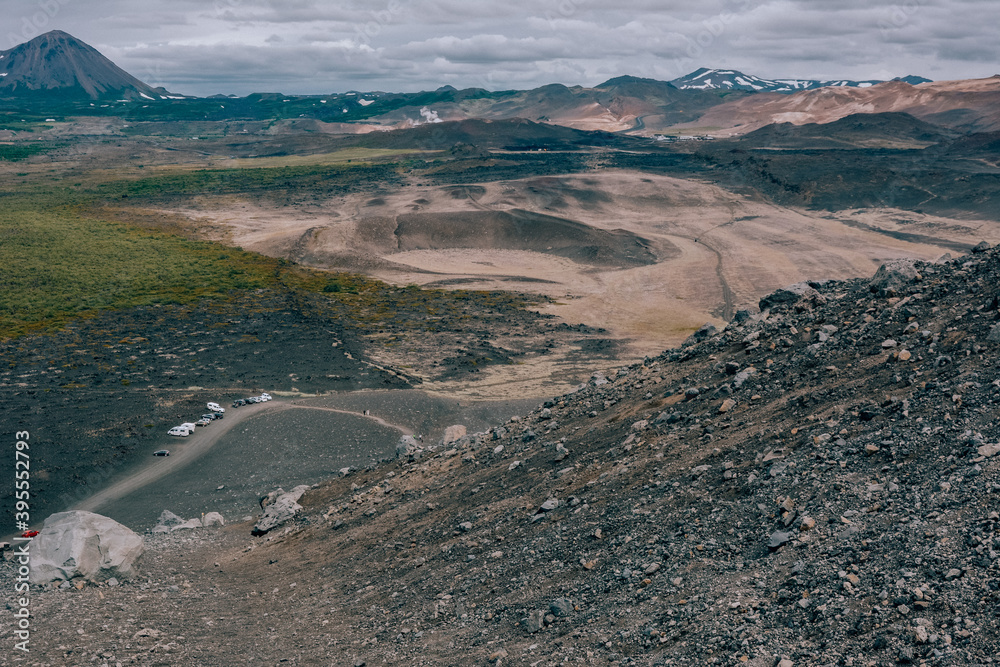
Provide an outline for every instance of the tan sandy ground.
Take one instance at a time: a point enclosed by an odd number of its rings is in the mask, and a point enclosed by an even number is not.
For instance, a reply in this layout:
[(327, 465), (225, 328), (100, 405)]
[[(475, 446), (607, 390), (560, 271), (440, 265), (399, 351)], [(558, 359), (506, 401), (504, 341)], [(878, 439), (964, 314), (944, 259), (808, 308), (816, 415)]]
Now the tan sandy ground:
[[(244, 248), (325, 268), (356, 268), (393, 283), (515, 290), (544, 294), (559, 301), (543, 309), (570, 322), (605, 327), (617, 337), (630, 339), (632, 356), (651, 354), (678, 343), (704, 322), (722, 323), (737, 307), (754, 305), (762, 295), (787, 284), (808, 279), (843, 279), (871, 275), (883, 261), (901, 256), (932, 260), (949, 251), (948, 242), (996, 241), (1000, 234), (996, 223), (979, 220), (952, 220), (887, 209), (832, 213), (783, 207), (743, 197), (702, 182), (621, 171), (608, 171), (595, 174), (537, 178), (482, 184), (485, 195), (456, 200), (453, 189), (407, 186), (375, 198), (368, 194), (337, 198), (321, 206), (275, 209), (244, 201), (200, 198), (195, 209), (178, 211), (197, 222), (203, 233)], [(623, 269), (598, 268), (540, 251), (496, 248), (438, 248), (396, 252), (391, 239), (395, 216), (407, 213), (502, 211), (516, 208), (571, 219), (605, 230), (625, 229), (647, 240), (661, 260), (654, 265)], [(848, 226), (859, 223), (878, 230), (904, 231), (942, 239), (941, 244), (905, 242), (871, 229)]]

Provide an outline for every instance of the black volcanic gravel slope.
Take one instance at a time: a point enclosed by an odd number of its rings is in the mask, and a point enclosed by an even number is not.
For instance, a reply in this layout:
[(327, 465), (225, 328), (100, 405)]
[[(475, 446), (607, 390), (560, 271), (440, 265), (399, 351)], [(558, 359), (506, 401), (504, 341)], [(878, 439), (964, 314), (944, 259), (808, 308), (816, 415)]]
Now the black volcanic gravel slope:
[[(0, 389), (4, 400), (0, 426), (5, 434), (27, 429), (32, 435), (32, 510), (38, 519), (90, 494), (112, 475), (164, 443), (166, 429), (202, 413), (206, 401), (257, 394), (264, 390), (324, 391), (410, 386), (406, 377), (383, 371), (365, 362), (365, 348), (357, 333), (330, 315), (320, 315), (303, 300), (284, 293), (263, 290), (232, 302), (208, 301), (191, 306), (147, 306), (76, 321), (59, 333), (21, 338), (0, 343)], [(1, 486), (4, 507), (13, 507), (13, 476)]]
[[(146, 539), (150, 551), (142, 578), (122, 585), (35, 591), (31, 604), (47, 643), (31, 658), (57, 664), (85, 664), (93, 654), (125, 663), (155, 654), (163, 664), (522, 664), (835, 666), (995, 665), (1000, 645), (1000, 432), (997, 364), (1000, 360), (1000, 251), (983, 251), (941, 264), (899, 262), (868, 280), (802, 283), (767, 296), (761, 313), (742, 312), (723, 331), (703, 330), (681, 347), (607, 374), (498, 426), (315, 486), (300, 499), (304, 511), (271, 535), (251, 538), (251, 524)], [(247, 641), (219, 643), (230, 635)]]
[(576, 659), (588, 664), (723, 665), (792, 665), (991, 664), (1000, 649), (1000, 455), (998, 376), (1000, 252), (990, 251), (939, 264), (904, 265), (886, 281), (816, 282), (781, 291), (762, 301), (763, 314), (742, 314), (722, 332), (703, 332), (685, 346), (603, 377), (512, 421), (414, 461), (402, 460), (322, 486), (304, 499), (310, 510), (293, 532), (232, 559), (236, 569), (302, 554), (286, 564), (281, 581), (309, 582), (321, 600), (303, 605), (317, 613), (330, 604), (346, 615), (342, 647), (328, 655), (361, 655), (373, 662), (479, 664), (507, 657), (545, 665)]
[[(0, 432), (27, 430), (32, 434), (32, 514), (36, 521), (92, 494), (115, 475), (168, 443), (167, 429), (203, 413), (206, 400), (230, 401), (266, 390), (318, 394), (369, 389), (401, 389), (428, 379), (462, 378), (495, 364), (511, 364), (559, 349), (576, 358), (593, 354), (578, 348), (601, 337), (602, 331), (585, 326), (553, 325), (552, 317), (529, 311), (511, 294), (472, 292), (466, 294), (404, 289), (331, 298), (324, 294), (262, 289), (223, 300), (207, 300), (187, 306), (157, 305), (106, 313), (72, 322), (63, 331), (0, 342)], [(0, 483), (0, 505), (14, 508), (14, 476)], [(388, 368), (371, 360), (391, 349), (409, 370)], [(506, 337), (498, 342), (498, 326)]]

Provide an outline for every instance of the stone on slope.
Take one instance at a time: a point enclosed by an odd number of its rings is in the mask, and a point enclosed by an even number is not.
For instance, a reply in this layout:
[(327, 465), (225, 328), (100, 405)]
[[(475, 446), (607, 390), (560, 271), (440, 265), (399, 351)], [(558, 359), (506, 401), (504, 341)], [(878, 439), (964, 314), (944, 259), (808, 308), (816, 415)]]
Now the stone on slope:
[(688, 347), (704, 341), (714, 336), (717, 332), (716, 327), (711, 323), (706, 323), (692, 334), (682, 343), (682, 347)]
[(404, 458), (411, 460), (418, 458), (422, 449), (418, 441), (413, 436), (407, 435), (401, 436), (396, 445), (396, 455), (397, 459)]
[(302, 508), (297, 502), (308, 488), (308, 485), (301, 485), (296, 487), (291, 491), (280, 495), (270, 504), (265, 507), (264, 513), (253, 528), (252, 535), (258, 536), (263, 535), (293, 518)]
[(979, 447), (977, 451), (979, 455), (984, 457), (991, 458), (1000, 452), (1000, 444), (987, 444)]
[(453, 425), (446, 428), (441, 443), (443, 447), (457, 441), (467, 435), (467, 428), (463, 425)]
[(533, 634), (541, 630), (544, 626), (544, 612), (539, 610), (535, 610), (530, 612), (527, 618), (523, 620), (523, 624), (526, 630), (529, 634)]
[(781, 288), (759, 300), (759, 307), (761, 311), (792, 305), (806, 297), (818, 294), (818, 292), (806, 282), (800, 282)]
[(917, 278), (919, 274), (914, 261), (907, 259), (897, 259), (885, 263), (878, 269), (869, 284), (869, 290), (881, 296), (894, 296), (900, 293), (903, 287)]
[(104, 581), (113, 577), (119, 580), (130, 578), (137, 570), (139, 560), (144, 550), (142, 538), (128, 528), (109, 518), (93, 513), (81, 511), (69, 511), (51, 515), (45, 522), (42, 530), (30, 545), (31, 562), (30, 583), (43, 584), (53, 581), (80, 578), (94, 582)]
[(158, 519), (157, 523), (152, 532), (157, 533), (164, 533), (169, 532), (174, 527), (183, 524), (186, 520), (168, 510), (163, 510)]
[(767, 547), (772, 551), (775, 551), (787, 543), (791, 541), (793, 535), (789, 532), (781, 531), (776, 531), (770, 536)]
[(567, 598), (562, 597), (556, 599), (550, 603), (550, 612), (557, 617), (565, 617), (570, 615), (574, 608), (573, 603)]
[(197, 518), (192, 518), (170, 527), (171, 532), (179, 530), (196, 529), (204, 526), (201, 519)]
[(756, 373), (756, 368), (750, 367), (736, 373), (732, 383), (734, 389), (738, 389)]
[(216, 525), (224, 526), (225, 522), (224, 518), (219, 512), (209, 512), (203, 516), (202, 522), (205, 527)]

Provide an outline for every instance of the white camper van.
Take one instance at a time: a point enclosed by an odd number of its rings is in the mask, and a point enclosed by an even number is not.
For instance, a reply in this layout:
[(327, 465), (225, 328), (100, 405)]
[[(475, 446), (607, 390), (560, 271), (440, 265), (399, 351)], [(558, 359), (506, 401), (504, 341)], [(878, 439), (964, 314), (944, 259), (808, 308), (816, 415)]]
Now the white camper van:
[(168, 435), (186, 437), (192, 432), (185, 426), (175, 426), (168, 431)]

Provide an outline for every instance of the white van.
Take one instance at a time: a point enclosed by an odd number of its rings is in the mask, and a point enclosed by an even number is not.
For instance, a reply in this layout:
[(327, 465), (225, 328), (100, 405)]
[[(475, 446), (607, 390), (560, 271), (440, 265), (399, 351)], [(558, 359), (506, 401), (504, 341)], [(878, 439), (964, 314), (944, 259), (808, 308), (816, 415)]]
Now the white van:
[(224, 413), (225, 409), (215, 402), (207, 402), (207, 409), (211, 411), (216, 412)]
[(191, 432), (195, 432), (196, 428), (196, 424), (194, 423), (184, 423), (180, 425), (180, 427), (185, 428)]
[(185, 437), (189, 435), (191, 431), (184, 426), (177, 426), (172, 428), (168, 431), (168, 435)]

